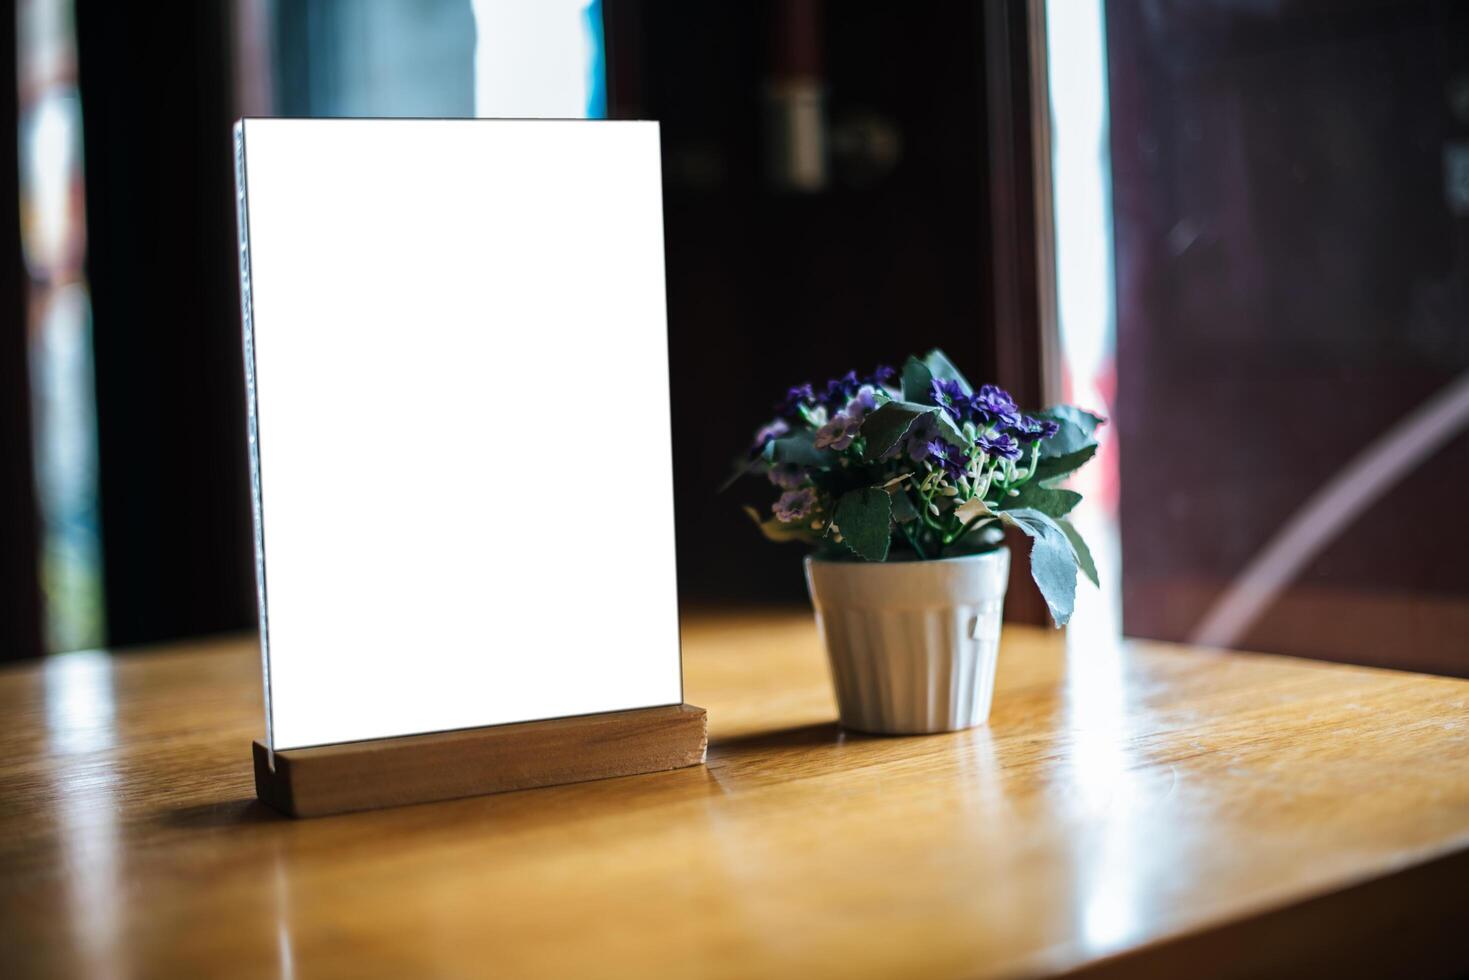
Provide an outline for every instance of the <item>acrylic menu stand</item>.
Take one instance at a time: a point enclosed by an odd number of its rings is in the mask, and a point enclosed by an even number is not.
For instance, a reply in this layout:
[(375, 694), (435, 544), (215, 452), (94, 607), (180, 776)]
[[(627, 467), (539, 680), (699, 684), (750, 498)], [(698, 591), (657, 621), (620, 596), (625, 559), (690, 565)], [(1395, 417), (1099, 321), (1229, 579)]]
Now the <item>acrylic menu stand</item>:
[[(658, 582), (656, 608), (646, 629), (624, 623), (592, 644), (561, 643), (549, 633), (542, 652), (541, 629), (555, 629), (554, 615), (514, 633), (497, 633), (501, 657), (516, 663), (521, 673), (495, 674), (493, 690), (510, 693), (489, 717), (542, 716), (542, 719), (464, 728), (463, 692), (489, 689), (459, 676), (449, 677), (427, 695), (403, 699), (423, 710), (411, 720), (387, 721), (359, 712), (354, 725), (304, 734), (300, 721), (333, 705), (388, 704), (335, 688), (352, 679), (352, 657), (364, 651), (411, 664), (411, 657), (401, 652), (402, 637), (415, 637), (421, 656), (461, 647), (473, 624), (448, 637), (433, 633), (439, 614), (405, 619), (399, 616), (397, 640), (385, 646), (378, 636), (362, 634), (363, 607), (381, 615), (384, 605), (354, 595), (355, 606), (309, 596), (319, 585), (332, 585), (336, 576), (323, 574), (303, 591), (299, 570), (312, 562), (282, 565), (272, 544), (281, 583), (272, 571), (270, 621), (266, 621), (266, 535), (262, 513), (271, 510), (273, 532), (289, 523), (288, 509), (263, 506), (257, 366), (263, 338), (256, 321), (262, 314), (278, 346), (293, 337), (338, 329), (350, 312), (330, 306), (325, 316), (304, 312), (312, 298), (285, 304), (283, 284), (311, 277), (335, 249), (312, 238), (314, 252), (300, 240), (339, 225), (352, 226), (351, 235), (374, 234), (378, 224), (359, 221), (356, 201), (379, 202), (383, 185), (372, 183), (367, 172), (375, 164), (387, 174), (386, 185), (405, 174), (433, 174), (413, 191), (420, 197), (441, 192), (446, 173), (468, 174), (465, 195), (481, 202), (481, 211), (466, 217), (456, 197), (439, 199), (436, 214), (448, 214), (451, 233), (458, 222), (465, 250), (445, 249), (448, 265), (494, 236), (518, 207), (532, 217), (527, 240), (558, 234), (554, 257), (563, 264), (568, 253), (581, 256), (584, 276), (569, 290), (554, 282), (539, 293), (523, 289), (524, 267), (501, 275), (500, 286), (507, 293), (530, 292), (533, 302), (524, 317), (488, 314), (473, 323), (463, 323), (463, 306), (438, 309), (439, 319), (425, 313), (412, 322), (416, 331), (443, 321), (457, 321), (459, 331), (436, 335), (440, 345), (471, 343), (487, 330), (485, 323), (511, 325), (506, 341), (537, 331), (539, 307), (584, 295), (597, 306), (578, 316), (556, 306), (557, 323), (596, 322), (597, 331), (582, 342), (583, 361), (602, 371), (611, 341), (639, 353), (643, 363), (666, 364), (656, 123), (573, 123), (481, 120), (395, 121), (246, 120), (235, 127), (238, 215), (248, 418), (267, 718), (274, 719), (273, 743), (298, 746), (272, 750), (270, 741), (253, 743), (257, 798), (278, 811), (300, 818), (662, 771), (701, 764), (706, 756), (706, 715), (702, 708), (670, 702), (681, 696), (681, 679), (670, 653), (677, 653), (671, 483), (655, 485), (656, 511), (667, 514), (666, 534), (639, 556), (621, 559), (646, 564), (632, 570), (602, 567), (603, 580), (617, 577), (641, 583), (650, 576)], [(322, 652), (330, 668), (317, 674), (309, 696), (293, 698), (297, 727), (287, 741), (281, 738), (280, 714), (272, 714), (272, 647), (276, 638), (278, 603), (274, 600), (290, 592), (300, 626), (300, 610), (312, 606), (311, 615), (320, 626), (303, 649)], [(585, 683), (597, 687), (599, 701), (544, 696), (562, 682), (538, 675), (538, 691), (514, 686), (537, 663), (552, 663), (566, 674), (582, 646), (616, 668)], [(378, 274), (355, 267), (334, 279), (346, 304), (402, 271), (390, 266)], [(635, 408), (649, 424), (666, 426), (667, 398), (661, 382), (642, 389), (658, 399)], [(438, 240), (437, 229), (416, 225), (384, 240), (410, 242), (418, 252)], [(280, 409), (289, 425), (265, 432), (277, 449), (312, 419)], [(371, 331), (321, 335), (322, 347), (354, 353), (355, 338)], [(352, 372), (332, 370), (334, 363), (313, 377), (331, 377), (333, 398), (351, 390)], [(313, 502), (312, 507), (295, 509), (309, 523), (335, 509), (335, 500)], [(295, 472), (335, 478), (340, 472), (297, 457)], [(252, 255), (252, 230), (269, 245), (269, 270)], [(607, 212), (590, 228), (576, 225), (577, 216), (607, 202)], [(655, 685), (630, 668), (657, 654)], [(534, 195), (537, 174), (548, 172), (567, 182)], [(263, 467), (278, 493), (283, 475), (290, 482), (292, 466)], [(614, 261), (627, 254), (638, 264), (635, 277), (619, 276)], [(586, 705), (663, 705), (575, 714)], [(290, 207), (283, 206), (282, 176), (296, 182)], [(394, 212), (401, 221), (416, 222), (424, 209), (414, 208)], [(349, 534), (337, 549), (352, 554), (362, 536)], [(523, 577), (523, 598), (536, 598), (535, 576)], [(334, 220), (323, 202), (354, 204)], [(461, 597), (437, 608), (440, 614), (469, 605)], [(359, 629), (338, 641), (333, 623)], [(484, 386), (459, 374), (460, 391)], [(267, 284), (275, 301), (268, 315), (262, 304)], [(371, 737), (375, 731), (424, 732), (382, 738)], [(419, 293), (431, 301), (437, 294), (437, 280)], [(340, 188), (344, 182), (359, 181), (355, 198)], [(617, 610), (604, 608), (598, 622), (618, 619)], [(476, 278), (475, 269), (459, 273), (452, 283)], [(612, 656), (602, 657), (609, 639), (619, 644)], [(668, 441), (653, 445), (659, 456), (670, 452)], [(504, 363), (524, 363), (523, 355), (504, 355)], [(280, 584), (296, 571), (294, 592)], [(453, 412), (430, 418), (432, 430)], [(399, 564), (390, 567), (435, 567), (424, 562)], [(395, 364), (379, 369), (382, 376), (393, 376)], [(444, 370), (469, 358), (463, 351)], [(317, 381), (305, 389), (317, 401)], [(246, 136), (252, 134), (247, 170)], [(294, 259), (290, 247), (307, 248)], [(264, 202), (249, 201), (258, 189)], [(354, 242), (342, 242), (341, 250), (350, 251)], [(359, 477), (360, 482), (378, 479), (376, 475)], [(458, 700), (457, 715), (447, 702)]]

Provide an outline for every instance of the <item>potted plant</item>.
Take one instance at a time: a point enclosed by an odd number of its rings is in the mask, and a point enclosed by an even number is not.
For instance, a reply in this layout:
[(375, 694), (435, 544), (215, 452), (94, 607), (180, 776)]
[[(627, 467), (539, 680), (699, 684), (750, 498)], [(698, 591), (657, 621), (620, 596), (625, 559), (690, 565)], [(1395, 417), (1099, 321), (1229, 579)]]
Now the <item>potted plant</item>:
[(791, 388), (771, 421), (758, 431), (748, 458), (735, 474), (763, 474), (779, 494), (767, 514), (745, 508), (769, 539), (809, 545), (805, 566), (809, 590), (830, 661), (843, 726), (856, 730), (892, 734), (951, 731), (982, 724), (989, 714), (1009, 559), (1002, 528), (1016, 527), (1031, 539), (1030, 571), (1058, 627), (1068, 622), (1074, 603), (1077, 570), (1098, 581), (1089, 550), (1066, 516), (1081, 500), (1080, 494), (1056, 485), (1092, 458), (1097, 449), (1094, 432), (1103, 419), (1069, 405), (1024, 414), (1005, 391), (990, 384), (974, 389), (940, 350), (908, 359), (901, 373), (882, 367), (865, 378), (851, 372), (818, 390), (808, 383)]

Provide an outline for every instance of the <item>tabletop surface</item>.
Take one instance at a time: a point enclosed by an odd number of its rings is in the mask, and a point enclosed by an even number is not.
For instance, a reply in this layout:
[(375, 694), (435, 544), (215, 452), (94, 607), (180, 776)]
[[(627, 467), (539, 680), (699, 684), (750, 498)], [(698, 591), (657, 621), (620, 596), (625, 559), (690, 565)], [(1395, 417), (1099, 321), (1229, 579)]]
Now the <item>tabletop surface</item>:
[(1453, 936), (1469, 933), (1469, 682), (1158, 644), (1103, 642), (1021, 627), (1007, 628), (989, 726), (950, 735), (882, 738), (840, 731), (821, 649), (809, 612), (686, 615), (684, 629), (686, 698), (710, 712), (707, 767), (306, 821), (282, 819), (253, 800), (250, 744), (263, 725), (254, 637), (204, 641), (120, 654), (78, 653), (0, 672), (0, 956), (8, 976), (753, 976), (1019, 976), (1067, 972), (1225, 974), (1298, 968), (1325, 955), (1369, 973), (1419, 954), (1423, 970), (1462, 966)]

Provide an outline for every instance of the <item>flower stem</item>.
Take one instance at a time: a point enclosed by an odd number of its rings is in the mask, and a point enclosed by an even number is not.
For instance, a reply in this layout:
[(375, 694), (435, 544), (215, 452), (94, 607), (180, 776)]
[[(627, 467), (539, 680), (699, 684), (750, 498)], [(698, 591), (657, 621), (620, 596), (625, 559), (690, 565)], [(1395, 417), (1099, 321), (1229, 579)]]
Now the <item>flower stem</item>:
[(1038, 469), (1040, 440), (1038, 440), (1032, 443), (1030, 464), (1023, 476), (1019, 477), (1012, 485), (1017, 486), (1022, 485), (1030, 480)]
[(983, 524), (995, 519), (992, 515), (980, 514), (973, 518), (956, 532), (945, 536), (942, 541), (945, 546), (955, 543)]
[(944, 534), (944, 526), (935, 520), (929, 509), (932, 503), (932, 498), (926, 494), (920, 494), (921, 505), (919, 508), (919, 515), (925, 525), (940, 535)]
[(921, 560), (927, 560), (927, 556), (919, 544), (917, 538), (911, 533), (906, 525), (900, 523), (898, 526), (903, 532), (915, 552)]

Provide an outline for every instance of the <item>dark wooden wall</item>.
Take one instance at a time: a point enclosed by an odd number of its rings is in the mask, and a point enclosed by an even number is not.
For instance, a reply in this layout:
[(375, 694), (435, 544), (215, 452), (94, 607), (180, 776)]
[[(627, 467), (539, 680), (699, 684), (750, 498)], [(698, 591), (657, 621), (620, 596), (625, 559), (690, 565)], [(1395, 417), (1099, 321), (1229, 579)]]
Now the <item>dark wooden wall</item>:
[[(941, 345), (973, 378), (996, 378), (1002, 337), (996, 325), (996, 234), (1013, 250), (1015, 237), (1032, 223), (1028, 129), (1006, 148), (1012, 169), (997, 176), (991, 158), (987, 29), (994, 30), (983, 5), (808, 4), (793, 28), (791, 5), (638, 3), (606, 0), (611, 113), (660, 120), (664, 147), (665, 221), (681, 594), (688, 600), (800, 600), (804, 595), (798, 548), (763, 541), (739, 506), (769, 506), (770, 489), (752, 480), (715, 495), (731, 464), (789, 384), (825, 379)], [(832, 134), (877, 124), (896, 136), (902, 147), (896, 166), (881, 172), (834, 147), (830, 184), (814, 194), (783, 191), (766, 177), (764, 158), (770, 150), (764, 99), (771, 81), (792, 65), (821, 72)], [(1034, 310), (1020, 294), (1035, 289), (1031, 254), (1004, 254), (1008, 311), (1008, 382), (1023, 396), (1039, 397), (1038, 366), (1015, 342), (1035, 332)], [(1000, 67), (1018, 76), (1016, 112), (1003, 125), (1027, 124), (1024, 4), (993, 4), (1018, 16), (998, 45), (1017, 59)], [(998, 198), (1018, 203), (997, 225), (992, 180), (998, 178), (1025, 181)], [(813, 38), (815, 51), (793, 50), (792, 33)]]
[(83, 103), (89, 254), (94, 323), (101, 513), (109, 642), (119, 645), (246, 627), (254, 623), (237, 276), (234, 239), (231, 72), (228, 4), (140, 5), (78, 0), (76, 14), (81, 97)]
[(38, 516), (31, 445), (31, 421), (26, 304), (27, 276), (23, 261), (20, 232), (17, 116), (18, 112), (16, 3), (0, 1), (0, 539), (0, 657), (0, 661), (37, 656), (42, 651)]

